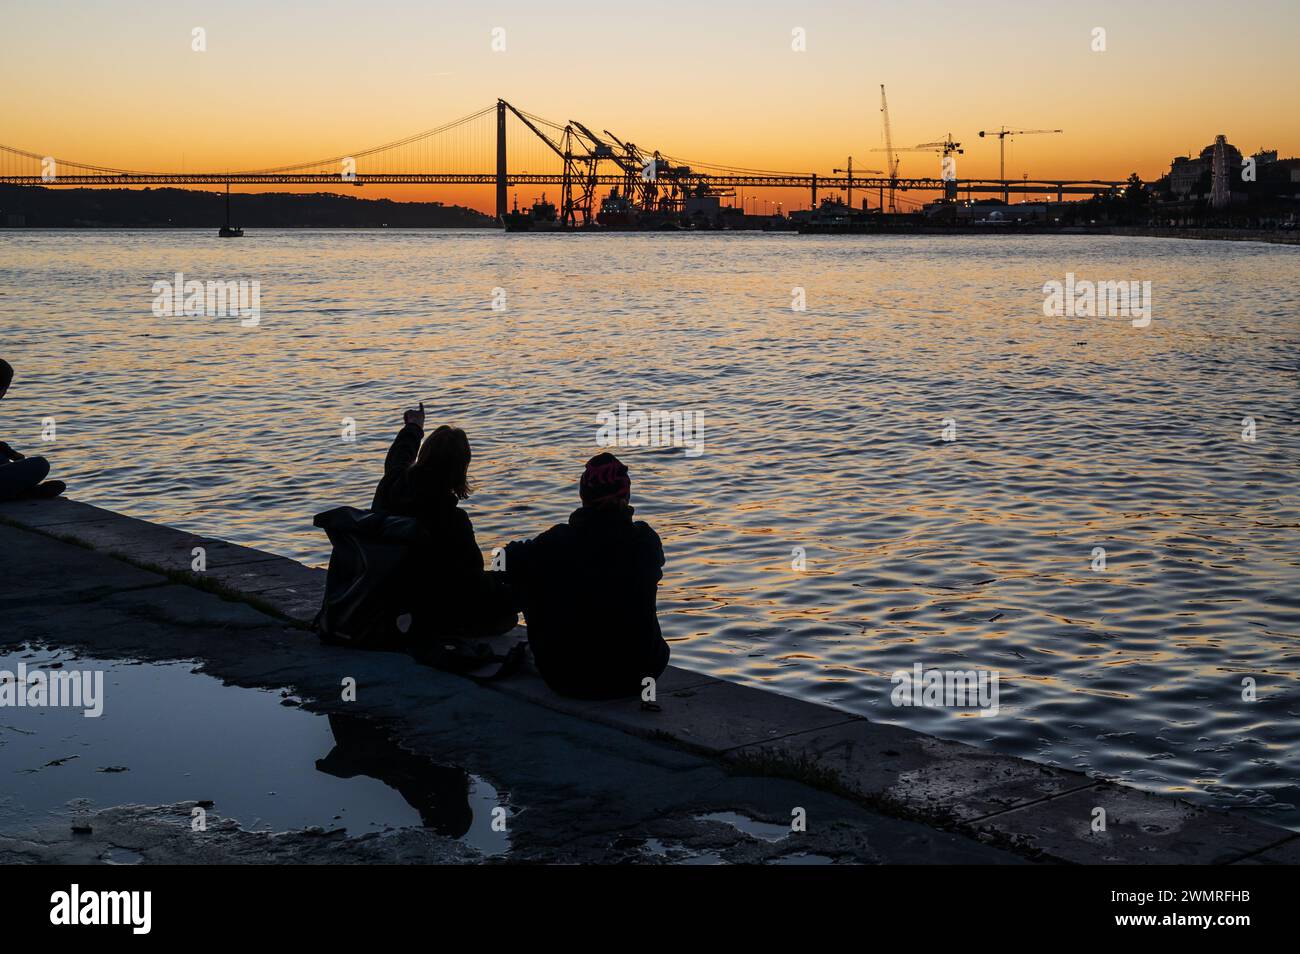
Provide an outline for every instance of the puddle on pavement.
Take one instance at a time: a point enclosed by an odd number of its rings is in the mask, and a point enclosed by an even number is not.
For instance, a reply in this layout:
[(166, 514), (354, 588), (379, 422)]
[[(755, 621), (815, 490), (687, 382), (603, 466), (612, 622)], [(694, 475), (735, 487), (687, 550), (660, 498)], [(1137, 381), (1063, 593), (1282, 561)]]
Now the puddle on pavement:
[(143, 855), (131, 850), (115, 846), (109, 849), (99, 856), (99, 860), (109, 865), (131, 865), (138, 864), (143, 861)]
[[(647, 838), (641, 848), (646, 854), (662, 858), (674, 865), (715, 865), (728, 864), (719, 853), (712, 851), (698, 852), (681, 845), (670, 845), (656, 838)], [(829, 865), (837, 863), (832, 857), (806, 852), (797, 852), (779, 856), (761, 863), (771, 865)], [(748, 830), (735, 823), (733, 818), (748, 826), (760, 826), (764, 829), (776, 829), (782, 827), (760, 822), (736, 813), (716, 813), (697, 817), (698, 820), (723, 821), (741, 830)], [(748, 832), (771, 843), (776, 843), (791, 832), (783, 830), (782, 837), (773, 837), (774, 832), (768, 830), (764, 835)]]
[(835, 863), (832, 858), (823, 855), (804, 853), (782, 855), (765, 863), (772, 865), (829, 865)]
[(773, 843), (788, 837), (792, 832), (790, 826), (762, 822), (736, 812), (718, 812), (699, 816), (696, 820), (722, 822), (756, 838)]
[(642, 847), (644, 852), (650, 855), (663, 858), (671, 864), (678, 865), (721, 865), (727, 863), (720, 854), (712, 851), (698, 852), (681, 845), (675, 845), (671, 846), (656, 838), (648, 838)]
[[(440, 765), (399, 748), (381, 723), (355, 716), (315, 714), (285, 703), (281, 693), (223, 685), (218, 679), (193, 671), (193, 663), (150, 664), (96, 659), (50, 648), (32, 647), (0, 654), (0, 673), (16, 674), (20, 661), (30, 671), (103, 671), (103, 711), (99, 717), (87, 718), (80, 707), (0, 707), (0, 833), (18, 833), (84, 811), (129, 804), (153, 805), (212, 800), (211, 812), (250, 830), (346, 829), (354, 835), (391, 828), (422, 826), (463, 841), (489, 856), (509, 851), (508, 834), (492, 830), (492, 809), (507, 804), (491, 784), (454, 766)], [(116, 848), (109, 863), (132, 864), (140, 858)]]

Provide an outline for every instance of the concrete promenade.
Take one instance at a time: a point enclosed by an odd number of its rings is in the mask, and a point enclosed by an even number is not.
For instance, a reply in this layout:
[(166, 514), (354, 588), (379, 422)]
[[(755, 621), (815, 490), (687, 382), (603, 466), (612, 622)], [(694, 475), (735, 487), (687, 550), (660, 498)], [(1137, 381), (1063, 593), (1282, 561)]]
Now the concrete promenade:
[[(1209, 864), (1300, 863), (1300, 835), (1268, 824), (864, 719), (842, 711), (672, 667), (659, 682), (660, 712), (644, 711), (638, 701), (578, 702), (556, 696), (531, 672), (484, 684), (421, 666), (404, 655), (323, 647), (306, 627), (320, 604), (325, 572), (268, 553), (134, 519), (72, 500), (0, 503), (0, 650), (32, 643), (71, 648), (96, 657), (145, 661), (196, 660), (204, 671), (234, 685), (292, 690), (314, 713), (346, 712), (384, 721), (402, 747), (438, 763), (462, 766), (510, 793), (511, 850), (491, 861), (610, 863), (716, 862), (971, 863)], [(113, 846), (130, 848), (148, 862), (473, 862), (484, 860), (469, 846), (427, 830), (405, 829), (354, 836), (307, 831), (270, 834), (217, 824), (201, 835), (188, 830), (190, 803), (167, 806), (121, 806), (96, 812), (89, 836), (52, 828), (18, 837), (0, 834), (0, 862), (95, 861)], [(806, 812), (807, 830), (769, 838), (707, 815), (728, 812), (787, 829), (796, 808)], [(342, 701), (339, 686), (349, 676), (358, 684), (356, 701)], [(191, 571), (194, 547), (205, 549), (206, 570)], [(1105, 808), (1106, 831), (1092, 831), (1095, 808)]]

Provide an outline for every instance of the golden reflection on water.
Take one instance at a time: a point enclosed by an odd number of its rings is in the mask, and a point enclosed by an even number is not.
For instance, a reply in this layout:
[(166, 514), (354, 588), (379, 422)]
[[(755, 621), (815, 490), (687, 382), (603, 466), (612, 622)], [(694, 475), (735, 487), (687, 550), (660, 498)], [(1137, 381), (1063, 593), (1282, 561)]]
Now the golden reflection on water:
[[(1300, 824), (1297, 632), (1296, 367), (1295, 251), (1281, 247), (1079, 237), (910, 239), (757, 235), (506, 236), (494, 233), (306, 232), (253, 233), (237, 244), (190, 232), (7, 233), (0, 237), (0, 341), (20, 375), (0, 410), (3, 438), (31, 452), (43, 415), (60, 419), (59, 440), (45, 451), (79, 499), (322, 564), (328, 553), (310, 515), (337, 504), (366, 504), (402, 409), (423, 399), (431, 421), (464, 425), (474, 445), (476, 494), (466, 503), (484, 551), (562, 520), (576, 504), (576, 476), (595, 448), (596, 414), (619, 405), (704, 413), (704, 454), (694, 459), (668, 448), (617, 448), (632, 470), (634, 504), (662, 535), (668, 554), (660, 617), (677, 662), (972, 742), (1161, 789), (1189, 788), (1227, 804), (1290, 805), (1276, 816)], [(1045, 319), (1041, 285), (1072, 271), (1084, 278), (1153, 280), (1155, 320), (1140, 332), (1121, 319)], [(1003, 692), (1001, 716), (890, 705), (890, 674), (915, 665), (997, 671)], [(196, 278), (259, 280), (263, 316), (254, 330), (224, 319), (154, 318), (149, 287), (179, 271)], [(1242, 704), (1240, 676), (1259, 679), (1260, 701)], [(1256, 443), (1239, 439), (1246, 414), (1260, 422)], [(790, 311), (793, 287), (806, 289), (808, 311)], [(1106, 572), (1089, 569), (1094, 546), (1108, 552)], [(506, 291), (507, 311), (492, 311), (494, 288)], [(342, 440), (343, 419), (356, 421), (356, 441)], [(806, 569), (792, 569), (792, 548), (806, 551)], [(941, 439), (950, 418), (958, 440)]]

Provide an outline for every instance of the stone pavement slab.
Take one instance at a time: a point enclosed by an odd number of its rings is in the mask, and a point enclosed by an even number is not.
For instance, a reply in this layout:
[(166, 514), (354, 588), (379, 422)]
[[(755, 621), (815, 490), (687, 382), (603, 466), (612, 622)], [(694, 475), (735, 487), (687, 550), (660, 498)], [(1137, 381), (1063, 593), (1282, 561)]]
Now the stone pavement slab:
[(1300, 865), (1300, 835), (1293, 835), (1287, 840), (1234, 863), (1248, 865)]
[(606, 701), (592, 704), (581, 711), (585, 717), (639, 735), (670, 739), (688, 748), (717, 755), (742, 746), (791, 734), (861, 720), (845, 712), (736, 683), (715, 680), (698, 685), (658, 693), (659, 712), (643, 709), (639, 699)]
[(164, 577), (120, 561), (110, 559), (91, 550), (66, 544), (0, 523), (0, 550), (23, 554), (25, 558), (14, 562), (7, 570), (11, 574), (0, 589), (0, 607), (16, 607), (24, 605), (74, 601), (131, 588), (161, 585), (166, 582)]
[(27, 499), (12, 501), (0, 501), (0, 520), (9, 520), (29, 528), (38, 528), (83, 521), (101, 520), (122, 515), (95, 506), (61, 497), (54, 500)]
[(830, 777), (856, 795), (926, 817), (963, 822), (1087, 786), (1091, 781), (1084, 775), (982, 750), (962, 743), (938, 739), (907, 728), (864, 720), (790, 735), (778, 740), (748, 745), (727, 754), (734, 759), (761, 763), (768, 762), (818, 777)]
[[(1043, 853), (1054, 859), (1081, 864), (1226, 864), (1291, 838), (1288, 831), (1225, 812), (1197, 807), (1175, 799), (1106, 783), (1097, 783), (1089, 788), (982, 819), (971, 827), (982, 833), (997, 835), (1018, 846)], [(1104, 810), (1105, 830), (1095, 830), (1098, 808)]]

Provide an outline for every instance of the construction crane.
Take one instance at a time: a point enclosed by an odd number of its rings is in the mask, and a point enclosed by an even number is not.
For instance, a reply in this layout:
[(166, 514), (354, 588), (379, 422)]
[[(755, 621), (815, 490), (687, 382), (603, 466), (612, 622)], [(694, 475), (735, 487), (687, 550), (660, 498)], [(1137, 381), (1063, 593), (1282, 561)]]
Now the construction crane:
[(1009, 204), (1009, 190), (1006, 185), (1005, 168), (1005, 141), (1007, 137), (1013, 137), (1018, 135), (1037, 134), (1054, 134), (1063, 133), (1062, 129), (1009, 130), (1004, 126), (998, 130), (982, 130), (978, 132), (979, 137), (995, 136), (999, 139), (1000, 151), (1000, 170), (999, 179), (1004, 183), (1003, 204)]
[[(894, 150), (895, 153), (908, 152), (936, 152), (941, 154), (945, 160), (953, 154), (965, 154), (960, 142), (955, 142), (949, 132), (943, 140), (919, 144), (913, 147)], [(948, 177), (948, 165), (945, 161), (941, 170), (941, 175)], [(872, 151), (882, 152), (887, 150), (878, 148)], [(949, 198), (945, 190), (945, 197)], [(955, 190), (955, 184), (951, 187)]]
[(941, 152), (945, 158), (953, 154), (965, 154), (960, 142), (955, 142), (949, 132), (945, 139), (937, 141), (919, 144), (908, 150), (898, 150), (902, 151), (932, 151)]
[[(847, 169), (836, 168), (832, 170), (834, 174), (846, 173), (848, 178), (846, 192), (847, 193), (846, 204), (851, 210), (853, 206), (852, 198), (854, 169), (852, 156), (849, 156), (847, 162)], [(877, 174), (881, 174), (882, 170), (872, 169), (860, 169), (857, 171)]]
[(892, 135), (884, 84), (881, 84), (881, 111), (883, 119), (883, 128), (886, 146), (888, 173), (890, 182), (889, 189), (889, 211), (893, 213), (897, 212), (895, 201), (895, 190), (899, 164), (899, 160), (892, 145)]

